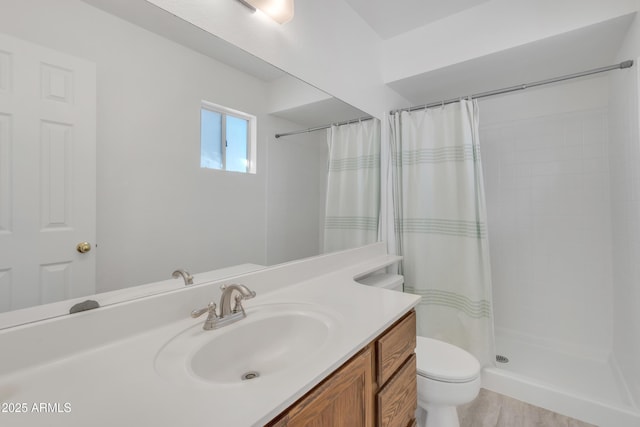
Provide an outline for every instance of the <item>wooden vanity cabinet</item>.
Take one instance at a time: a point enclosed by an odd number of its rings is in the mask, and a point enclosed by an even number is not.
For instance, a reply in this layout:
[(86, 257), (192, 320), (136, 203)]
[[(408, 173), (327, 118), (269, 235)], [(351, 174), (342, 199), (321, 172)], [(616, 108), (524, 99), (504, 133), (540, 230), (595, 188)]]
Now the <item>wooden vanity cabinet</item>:
[(414, 417), (417, 404), (416, 361), (414, 352), (416, 344), (416, 321), (415, 312), (411, 311), (324, 380), (317, 386), (268, 424), (269, 427), (289, 427), (306, 426), (329, 427), (406, 427), (415, 425)]

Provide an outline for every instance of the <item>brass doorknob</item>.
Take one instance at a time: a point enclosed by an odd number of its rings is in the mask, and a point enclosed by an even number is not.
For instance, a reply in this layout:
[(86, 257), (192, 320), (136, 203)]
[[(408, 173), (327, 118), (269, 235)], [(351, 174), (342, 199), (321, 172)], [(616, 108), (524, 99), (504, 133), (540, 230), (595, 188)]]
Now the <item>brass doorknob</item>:
[(81, 242), (77, 244), (76, 249), (79, 253), (86, 253), (90, 251), (91, 249), (91, 244), (88, 242)]

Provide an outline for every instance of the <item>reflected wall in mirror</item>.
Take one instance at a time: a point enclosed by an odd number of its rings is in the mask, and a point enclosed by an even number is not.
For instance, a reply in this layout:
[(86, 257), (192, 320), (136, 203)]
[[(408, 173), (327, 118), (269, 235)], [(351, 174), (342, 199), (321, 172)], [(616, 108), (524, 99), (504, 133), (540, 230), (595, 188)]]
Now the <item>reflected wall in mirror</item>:
[[(0, 13), (0, 312), (165, 280), (180, 286), (182, 280), (170, 278), (176, 268), (188, 269), (198, 283), (198, 273), (240, 264), (269, 265), (317, 254), (321, 251), (326, 179), (327, 151), (326, 132), (308, 133), (276, 140), (273, 134), (360, 117), (365, 114), (141, 0), (117, 1), (89, 0), (3, 0)], [(257, 116), (257, 160), (256, 175), (200, 168), (200, 109), (203, 100)], [(92, 250), (81, 254), (76, 244), (89, 241)], [(22, 223), (29, 223), (33, 230), (22, 232)], [(72, 275), (82, 272), (85, 278), (72, 280)]]

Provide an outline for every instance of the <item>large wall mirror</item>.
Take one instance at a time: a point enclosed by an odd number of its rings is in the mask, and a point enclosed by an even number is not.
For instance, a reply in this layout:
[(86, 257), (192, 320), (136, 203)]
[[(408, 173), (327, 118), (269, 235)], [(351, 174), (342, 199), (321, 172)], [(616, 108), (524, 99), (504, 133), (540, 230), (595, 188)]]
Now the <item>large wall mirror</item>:
[[(30, 307), (167, 280), (179, 287), (182, 279), (171, 279), (172, 270), (184, 268), (200, 279), (199, 273), (244, 264), (254, 269), (320, 253), (321, 231), (326, 174), (326, 136), (324, 132), (308, 133), (276, 140), (273, 134), (356, 118), (365, 114), (169, 14), (143, 0), (112, 2), (105, 0), (4, 0), (0, 8), (0, 313), (9, 314)], [(200, 111), (203, 100), (257, 117), (256, 174), (228, 172), (200, 167)]]

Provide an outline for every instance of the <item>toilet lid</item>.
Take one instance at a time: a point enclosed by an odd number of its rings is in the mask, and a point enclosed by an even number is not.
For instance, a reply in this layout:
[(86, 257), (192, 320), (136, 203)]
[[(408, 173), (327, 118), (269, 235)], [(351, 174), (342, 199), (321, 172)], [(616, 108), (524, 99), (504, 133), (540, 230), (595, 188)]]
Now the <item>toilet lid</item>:
[(425, 337), (418, 336), (416, 350), (418, 374), (436, 380), (446, 382), (468, 382), (478, 377), (480, 370), (480, 365), (477, 359), (465, 350), (445, 342)]

